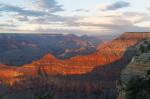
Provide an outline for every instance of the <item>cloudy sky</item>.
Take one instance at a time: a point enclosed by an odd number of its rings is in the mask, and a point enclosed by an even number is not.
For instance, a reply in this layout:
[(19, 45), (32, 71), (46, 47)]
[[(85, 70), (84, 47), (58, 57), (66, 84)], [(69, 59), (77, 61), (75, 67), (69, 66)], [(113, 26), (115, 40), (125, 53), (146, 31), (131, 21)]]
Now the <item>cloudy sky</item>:
[(0, 33), (71, 33), (83, 35), (84, 34), (94, 35), (98, 35), (119, 34), (128, 31), (150, 31), (150, 0), (0, 0)]

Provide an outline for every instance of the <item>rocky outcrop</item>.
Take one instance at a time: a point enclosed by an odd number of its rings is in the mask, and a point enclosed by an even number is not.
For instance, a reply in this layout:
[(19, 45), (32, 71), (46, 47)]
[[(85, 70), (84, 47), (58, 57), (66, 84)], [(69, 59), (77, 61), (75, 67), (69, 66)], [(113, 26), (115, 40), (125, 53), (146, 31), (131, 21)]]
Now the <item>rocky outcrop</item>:
[[(139, 41), (139, 45), (138, 43), (136, 47), (138, 53), (136, 54), (139, 56), (134, 56), (131, 61), (128, 65), (122, 72), (120, 79), (117, 84), (119, 94), (118, 95), (118, 99), (127, 99), (127, 95), (126, 91), (127, 87), (128, 84), (131, 79), (138, 76), (139, 77), (145, 77), (143, 76), (147, 73), (146, 72), (150, 70), (150, 51), (148, 47), (150, 43), (149, 39), (145, 39), (147, 40), (144, 40), (140, 42)], [(147, 52), (141, 52), (141, 47), (139, 46), (143, 46), (147, 49), (145, 51)]]

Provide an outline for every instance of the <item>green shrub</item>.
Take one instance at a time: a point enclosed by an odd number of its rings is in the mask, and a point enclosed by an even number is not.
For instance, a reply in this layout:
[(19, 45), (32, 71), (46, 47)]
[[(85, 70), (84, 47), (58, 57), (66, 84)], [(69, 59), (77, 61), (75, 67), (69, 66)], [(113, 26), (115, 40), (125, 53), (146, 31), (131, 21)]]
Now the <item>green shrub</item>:
[(126, 90), (127, 98), (128, 99), (150, 99), (150, 71), (148, 71), (146, 75), (142, 77), (136, 76), (138, 77), (134, 77), (128, 82)]
[(148, 51), (150, 51), (150, 45), (149, 43), (147, 47)]
[(143, 53), (145, 48), (143, 47), (145, 46), (141, 45), (140, 46), (139, 50)]

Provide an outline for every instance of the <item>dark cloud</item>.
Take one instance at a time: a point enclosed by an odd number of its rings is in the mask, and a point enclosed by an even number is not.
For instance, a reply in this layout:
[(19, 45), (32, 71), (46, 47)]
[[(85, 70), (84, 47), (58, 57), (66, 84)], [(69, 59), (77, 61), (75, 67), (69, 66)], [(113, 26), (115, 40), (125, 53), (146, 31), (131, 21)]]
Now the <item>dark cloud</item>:
[(55, 0), (36, 0), (36, 4), (38, 7), (48, 11), (52, 13), (53, 12), (64, 11), (63, 6), (58, 4), (59, 3)]
[(82, 19), (82, 17), (78, 16), (62, 16), (51, 14), (51, 15), (43, 17), (39, 17), (30, 21), (31, 23), (40, 24), (45, 24), (58, 23), (63, 23), (64, 25), (73, 26), (71, 25), (76, 25), (75, 21), (76, 22), (78, 20)]
[(0, 4), (0, 12), (11, 12), (16, 13), (20, 15), (27, 16), (41, 16), (45, 15), (45, 13), (40, 11), (36, 11), (24, 9), (20, 7), (12, 5), (4, 4)]
[(57, 15), (55, 15), (51, 14), (51, 15), (43, 17), (39, 17), (35, 19), (31, 20), (31, 23), (33, 23), (40, 24), (38, 23), (43, 24), (48, 24), (52, 22), (60, 22), (65, 21), (65, 18), (61, 16)]
[(123, 1), (120, 1), (116, 2), (112, 4), (107, 6), (104, 10), (117, 10), (123, 8), (131, 6), (130, 5), (130, 3), (128, 2)]

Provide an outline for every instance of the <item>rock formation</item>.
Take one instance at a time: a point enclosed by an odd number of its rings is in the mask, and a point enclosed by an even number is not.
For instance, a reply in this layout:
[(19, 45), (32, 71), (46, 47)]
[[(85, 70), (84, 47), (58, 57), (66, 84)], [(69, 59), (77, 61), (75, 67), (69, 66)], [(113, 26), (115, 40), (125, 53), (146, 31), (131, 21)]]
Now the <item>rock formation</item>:
[[(148, 37), (149, 35), (148, 33), (142, 34), (144, 33), (124, 33), (124, 34), (116, 39), (115, 39), (110, 42), (102, 44), (99, 48), (98, 51), (92, 54), (86, 55), (77, 56), (69, 59), (63, 60), (58, 59), (54, 56), (50, 54), (45, 55), (42, 59), (35, 61), (34, 61), (30, 64), (25, 65), (21, 67), (14, 67), (14, 70), (18, 73), (20, 73), (24, 75), (34, 75), (32, 76), (38, 75), (39, 68), (40, 70), (41, 68), (49, 75), (68, 75), (85, 74), (91, 72), (96, 68), (99, 68), (105, 66), (114, 62), (117, 61), (122, 58), (129, 47), (133, 46), (140, 40)], [(9, 69), (9, 66), (7, 66), (7, 69)]]
[[(24, 65), (20, 67), (14, 67), (3, 65), (0, 66), (1, 70), (2, 70), (0, 74), (0, 81), (5, 83), (6, 82), (12, 86), (15, 90), (16, 91), (17, 89), (19, 93), (22, 94), (21, 92), (28, 92), (29, 88), (33, 90), (39, 88), (43, 88), (42, 84), (43, 85), (44, 85), (48, 83), (49, 88), (53, 88), (52, 89), (51, 91), (55, 92), (57, 97), (59, 97), (55, 99), (67, 99), (71, 99), (75, 97), (78, 97), (78, 99), (84, 99), (82, 98), (87, 97), (90, 99), (94, 97), (102, 99), (115, 98), (116, 96), (116, 88), (115, 83), (118, 78), (120, 74), (121, 69), (128, 63), (135, 53), (135, 47), (132, 46), (138, 45), (139, 41), (148, 37), (149, 34), (146, 33), (145, 36), (141, 33), (131, 34), (133, 33), (126, 33), (115, 39), (109, 42), (106, 42), (102, 44), (98, 47), (97, 52), (87, 55), (81, 55), (73, 57), (69, 59), (66, 59), (62, 60), (57, 58), (51, 54), (47, 54), (42, 58), (38, 60), (36, 60), (29, 64)], [(26, 93), (27, 95), (30, 93)], [(13, 98), (11, 99), (15, 99), (17, 98)], [(12, 95), (15, 96), (17, 95)], [(6, 99), (8, 98), (3, 98)]]
[[(131, 61), (127, 66), (122, 72), (120, 79), (120, 82), (119, 80), (117, 85), (118, 89), (118, 93), (119, 91), (118, 99), (127, 99), (127, 95), (126, 91), (127, 87), (128, 84), (131, 79), (138, 76), (139, 77), (145, 77), (143, 76), (147, 73), (146, 72), (150, 70), (150, 48), (149, 50), (150, 40), (148, 39), (144, 40), (143, 40), (139, 42), (140, 43), (135, 46), (137, 47), (135, 47), (138, 53), (137, 52), (137, 56), (134, 56)], [(146, 51), (145, 49), (146, 52), (141, 51), (141, 49), (142, 51), (141, 46), (145, 46), (143, 48), (145, 47)]]

